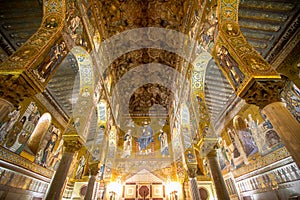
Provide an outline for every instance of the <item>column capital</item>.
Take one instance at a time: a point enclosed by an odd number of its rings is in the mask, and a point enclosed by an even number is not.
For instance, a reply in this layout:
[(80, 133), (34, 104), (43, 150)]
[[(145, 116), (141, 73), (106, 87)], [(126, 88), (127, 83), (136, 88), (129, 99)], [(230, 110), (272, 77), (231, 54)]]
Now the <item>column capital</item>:
[(195, 178), (197, 176), (197, 172), (198, 168), (197, 169), (197, 164), (188, 164), (188, 166), (186, 167), (188, 167), (187, 171), (189, 178)]
[[(199, 143), (198, 143), (196, 148), (198, 148), (200, 153), (200, 157), (204, 158), (213, 148), (215, 148), (216, 145), (218, 141), (218, 138), (214, 137), (215, 138), (209, 137), (205, 137), (207, 138), (202, 138)], [(201, 152), (200, 150), (201, 148)]]
[(84, 138), (80, 135), (78, 133), (75, 127), (76, 126), (73, 118), (71, 118), (68, 123), (67, 127), (63, 135), (62, 135), (64, 142), (65, 149), (68, 153), (69, 152), (73, 153), (77, 151), (82, 147), (85, 142)]
[(207, 158), (216, 158), (217, 156), (217, 149), (216, 148), (212, 149), (207, 155)]
[(84, 141), (81, 136), (77, 135), (79, 134), (69, 135), (69, 134), (67, 135), (63, 135), (63, 137), (65, 149), (66, 152), (70, 152), (73, 153), (77, 151), (83, 146), (84, 142)]
[(101, 162), (90, 162), (88, 166), (89, 171), (90, 175), (95, 176), (98, 174), (100, 168), (99, 167), (99, 163)]
[(196, 177), (197, 170), (198, 170), (197, 166), (197, 162), (195, 152), (193, 148), (189, 148), (185, 150), (185, 161), (187, 168), (187, 172), (189, 176), (189, 177), (193, 178)]

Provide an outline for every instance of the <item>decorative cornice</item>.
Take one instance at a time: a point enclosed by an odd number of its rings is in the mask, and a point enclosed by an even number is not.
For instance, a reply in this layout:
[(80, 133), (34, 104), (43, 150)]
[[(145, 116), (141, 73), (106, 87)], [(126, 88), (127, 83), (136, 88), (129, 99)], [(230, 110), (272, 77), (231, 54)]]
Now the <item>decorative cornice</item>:
[(299, 42), (300, 40), (300, 29), (299, 31), (300, 23), (300, 14), (298, 14), (298, 15), (285, 32), (284, 34), (272, 49), (271, 51), (266, 58), (266, 60), (270, 62), (274, 68), (276, 68), (280, 66), (280, 65), (285, 59), (292, 51)]
[[(52, 171), (34, 163), (8, 150), (1, 146), (0, 147), (0, 166), (4, 166), (4, 163), (1, 161), (4, 161), (20, 167), (26, 169), (30, 171), (38, 174), (44, 177), (51, 179), (53, 175), (53, 171)], [(36, 176), (35, 178), (45, 181), (45, 179), (39, 178)]]
[(249, 173), (266, 166), (271, 164), (275, 162), (290, 156), (290, 155), (286, 149), (287, 148), (283, 147), (263, 157), (260, 157), (246, 165), (238, 169), (233, 172), (234, 177), (238, 177), (243, 175)]

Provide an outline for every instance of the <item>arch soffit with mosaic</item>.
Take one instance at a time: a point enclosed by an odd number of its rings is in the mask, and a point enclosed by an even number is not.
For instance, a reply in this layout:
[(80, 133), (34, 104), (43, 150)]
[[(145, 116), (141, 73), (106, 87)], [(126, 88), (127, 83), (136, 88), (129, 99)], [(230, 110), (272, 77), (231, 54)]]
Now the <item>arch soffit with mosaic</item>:
[[(238, 16), (239, 0), (219, 0), (217, 9), (219, 22), (218, 23), (218, 34), (212, 52), (212, 56), (215, 58), (216, 62), (238, 96), (246, 100), (247, 103), (254, 104), (260, 107), (262, 107), (271, 102), (278, 101), (278, 92), (275, 91), (282, 87), (282, 83), (281, 78), (268, 62), (249, 44), (241, 32), (238, 20)], [(233, 62), (230, 67), (225, 65), (223, 59), (223, 66), (222, 63), (222, 55)], [(263, 96), (259, 93), (265, 93), (269, 93), (268, 97)], [(259, 96), (259, 98), (254, 98), (255, 96)]]
[(32, 96), (43, 91), (45, 87), (37, 78), (32, 69), (37, 65), (39, 60), (46, 55), (53, 44), (61, 35), (64, 24), (66, 8), (65, 7), (65, 0), (43, 0), (43, 15), (42, 22), (39, 28), (22, 46), (0, 65), (0, 83), (3, 94), (3, 98), (5, 99), (15, 106), (19, 105), (26, 97)]
[[(37, 65), (36, 61), (41, 57), (48, 53), (49, 48), (61, 37), (61, 33), (65, 24), (66, 6), (66, 0), (43, 0), (43, 18), (40, 26), (36, 33), (31, 36), (21, 47), (4, 62), (0, 66), (0, 75), (14, 75), (14, 80), (21, 76), (25, 76), (25, 79), (36, 86), (34, 93), (38, 93), (44, 89), (44, 86), (37, 81), (32, 70)], [(82, 97), (84, 90), (92, 95), (94, 90), (94, 84), (93, 65), (90, 56), (86, 50), (80, 47), (75, 47), (70, 51), (76, 58), (79, 69), (80, 81), (80, 92), (79, 96)], [(88, 104), (92, 106), (93, 99), (89, 99)], [(82, 98), (79, 98), (77, 102), (83, 102)], [(91, 107), (87, 107), (87, 109), (91, 109)]]
[(88, 131), (87, 131), (89, 127), (85, 127), (92, 116), (92, 109), (95, 109), (94, 95), (95, 87), (95, 68), (90, 55), (84, 48), (79, 46), (75, 46), (70, 51), (76, 59), (78, 67), (79, 79), (80, 80), (79, 87), (79, 92), (77, 101), (73, 105), (73, 118), (78, 124), (77, 128), (77, 133), (87, 140), (88, 135)]
[[(208, 110), (206, 109), (205, 100), (205, 76), (207, 68), (209, 62), (212, 57), (209, 53), (204, 51), (196, 58), (193, 64), (194, 68), (194, 69), (192, 73), (192, 86), (191, 103), (194, 111), (197, 117), (196, 117), (198, 128), (202, 131), (204, 127), (209, 125), (210, 121)], [(199, 112), (201, 108), (201, 115)]]
[(66, 9), (65, 0), (43, 0), (43, 17), (41, 25), (36, 33), (31, 36), (21, 47), (4, 62), (0, 66), (0, 74), (5, 75), (12, 74), (17, 76), (21, 75), (24, 71), (26, 72), (30, 71), (28, 69), (32, 67), (37, 58), (41, 56), (46, 53), (55, 40), (59, 38), (64, 25)]

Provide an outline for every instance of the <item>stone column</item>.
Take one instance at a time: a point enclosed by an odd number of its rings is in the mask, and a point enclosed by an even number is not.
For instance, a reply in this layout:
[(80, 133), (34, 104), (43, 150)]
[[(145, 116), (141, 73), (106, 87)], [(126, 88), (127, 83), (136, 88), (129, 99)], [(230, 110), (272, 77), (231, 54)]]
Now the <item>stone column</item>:
[(59, 166), (54, 176), (49, 189), (47, 193), (46, 200), (57, 200), (61, 199), (64, 191), (65, 183), (66, 185), (66, 180), (69, 170), (71, 164), (75, 153), (77, 151), (81, 148), (83, 144), (83, 140), (82, 139), (79, 135), (75, 134), (69, 134), (67, 135), (63, 135), (65, 149)]
[(191, 178), (190, 176), (189, 181), (190, 179), (190, 185), (191, 195), (193, 200), (198, 200), (202, 199), (200, 197), (199, 189), (198, 188), (197, 181), (196, 177)]
[(192, 200), (201, 200), (200, 195), (198, 187), (196, 175), (197, 169), (197, 165), (194, 165), (188, 164), (188, 172), (190, 184), (190, 189)]
[(87, 188), (87, 190), (84, 200), (92, 200), (94, 188), (95, 183), (97, 174), (98, 174), (99, 168), (99, 162), (94, 162), (96, 163), (91, 163), (89, 164), (89, 168), (90, 176)]
[(226, 187), (221, 171), (218, 161), (217, 156), (217, 152), (214, 148), (207, 156), (211, 173), (215, 187), (218, 199), (221, 200), (230, 200), (230, 198), (227, 190)]
[(277, 133), (281, 139), (286, 148), (291, 155), (298, 166), (299, 168), (300, 166), (300, 156), (299, 152), (300, 146), (300, 125), (299, 123), (285, 106), (282, 102), (276, 102), (268, 105), (264, 107), (262, 111), (270, 121), (273, 126), (274, 129)]

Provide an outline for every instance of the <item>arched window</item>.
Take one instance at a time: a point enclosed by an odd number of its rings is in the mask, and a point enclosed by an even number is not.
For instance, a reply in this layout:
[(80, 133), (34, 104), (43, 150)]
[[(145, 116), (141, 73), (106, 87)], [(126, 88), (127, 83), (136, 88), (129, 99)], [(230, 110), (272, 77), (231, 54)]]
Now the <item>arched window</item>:
[(32, 152), (32, 153), (36, 154), (40, 144), (41, 140), (44, 136), (47, 131), (48, 130), (51, 123), (52, 118), (50, 114), (48, 113), (44, 113), (39, 120), (32, 134), (27, 143), (28, 146)]

